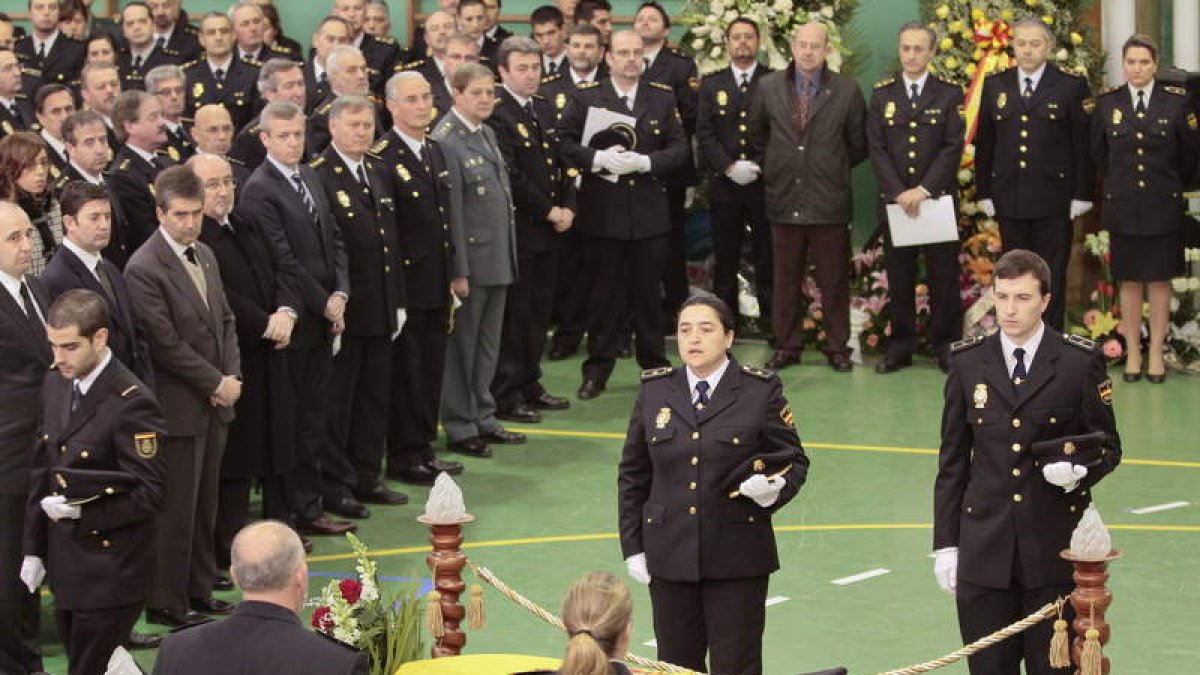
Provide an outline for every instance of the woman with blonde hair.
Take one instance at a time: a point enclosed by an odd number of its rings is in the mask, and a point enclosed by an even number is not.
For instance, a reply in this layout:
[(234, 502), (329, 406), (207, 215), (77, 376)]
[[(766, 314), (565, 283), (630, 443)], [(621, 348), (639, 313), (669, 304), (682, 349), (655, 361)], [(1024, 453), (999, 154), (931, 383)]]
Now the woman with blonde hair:
[(632, 606), (629, 590), (619, 578), (608, 572), (596, 571), (587, 574), (575, 582), (568, 591), (563, 605), (562, 619), (570, 636), (562, 666), (558, 672), (562, 675), (629, 675), (630, 671), (620, 662), (627, 650), (631, 634)]

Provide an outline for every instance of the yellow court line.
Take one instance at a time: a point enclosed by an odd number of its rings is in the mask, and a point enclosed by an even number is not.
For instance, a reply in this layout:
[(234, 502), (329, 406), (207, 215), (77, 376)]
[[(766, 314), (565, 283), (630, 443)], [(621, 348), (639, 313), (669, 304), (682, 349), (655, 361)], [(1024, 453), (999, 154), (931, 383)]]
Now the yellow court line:
[[(934, 449), (891, 446), (848, 444), (806, 442), (802, 442), (806, 449), (822, 449), (922, 455), (938, 455), (938, 450)], [(620, 440), (625, 439), (625, 434), (606, 432), (575, 431), (513, 426), (511, 430), (534, 436), (567, 437)], [(1123, 458), (1121, 463), (1127, 465), (1200, 469), (1200, 462), (1165, 460)]]

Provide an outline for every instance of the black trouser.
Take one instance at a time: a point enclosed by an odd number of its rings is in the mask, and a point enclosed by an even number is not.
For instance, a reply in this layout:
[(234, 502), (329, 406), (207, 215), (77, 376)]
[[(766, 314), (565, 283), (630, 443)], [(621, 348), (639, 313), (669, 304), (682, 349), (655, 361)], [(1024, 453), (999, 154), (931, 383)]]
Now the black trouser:
[(667, 316), (674, 318), (683, 302), (688, 298), (689, 284), (687, 274), (687, 256), (684, 226), (687, 185), (678, 186), (668, 186), (666, 190), (670, 216), (670, 229), (665, 257), (663, 263), (662, 275), (663, 291), (663, 303)]
[[(1058, 598), (1067, 596), (1074, 588), (1071, 584), (1049, 586), (1038, 588), (1023, 588), (1016, 579), (1008, 589), (994, 589), (974, 585), (959, 578), (956, 591), (956, 600), (961, 635), (965, 645), (973, 642), (1025, 617)], [(970, 672), (974, 675), (1020, 675), (1020, 663), (1024, 660), (1026, 675), (1064, 675), (1071, 672), (1070, 668), (1052, 669), (1049, 664), (1049, 646), (1052, 635), (1052, 621), (1042, 621), (1024, 632), (981, 651), (969, 658)], [(1068, 603), (1064, 610), (1064, 619), (1070, 624), (1075, 613)]]
[(759, 304), (760, 317), (771, 318), (773, 279), (773, 264), (771, 230), (766, 215), (763, 191), (750, 188), (741, 188), (738, 201), (713, 202), (711, 206), (712, 222), (712, 236), (715, 261), (713, 279), (714, 294), (727, 304), (736, 317), (739, 313), (737, 276), (741, 261), (742, 249), (748, 223), (750, 230), (750, 239), (754, 266), (755, 290)]
[(498, 365), (491, 387), (498, 411), (510, 411), (539, 397), (545, 392), (540, 383), (540, 362), (545, 348), (547, 331), (550, 324), (558, 265), (558, 250), (550, 250), (518, 256), (519, 277), (508, 289)]
[(621, 330), (622, 320), (627, 314), (632, 300), (636, 358), (640, 366), (645, 369), (661, 367), (669, 364), (665, 354), (659, 286), (662, 276), (662, 262), (666, 254), (667, 238), (665, 235), (639, 240), (621, 240), (593, 237), (586, 237), (586, 272), (594, 283), (588, 321), (588, 357), (582, 365), (583, 379), (605, 384), (610, 376), (626, 333)]
[(436, 437), (447, 346), (449, 311), (446, 307), (434, 309), (408, 309), (406, 323), (399, 337), (392, 343), (391, 388), (388, 440), (388, 467), (400, 471), (433, 459), (432, 444)]
[(391, 383), (392, 342), (390, 335), (368, 336), (353, 336), (343, 335), (341, 349), (333, 361), (331, 414), (330, 419), (331, 434), (337, 447), (341, 447), (353, 467), (356, 488), (366, 490), (378, 485), (387, 438)]
[(1018, 219), (999, 217), (1003, 252), (1019, 249), (1030, 250), (1042, 257), (1049, 266), (1051, 275), (1051, 300), (1042, 318), (1056, 330), (1063, 331), (1065, 308), (1066, 276), (1073, 234), (1072, 222), (1067, 218)]
[(119, 607), (89, 610), (59, 610), (54, 613), (61, 639), (65, 647), (69, 666), (69, 675), (103, 675), (113, 652), (117, 647), (125, 644), (142, 610), (142, 602)]
[(563, 246), (559, 255), (555, 300), (555, 319), (557, 326), (552, 341), (552, 349), (571, 352), (578, 349), (586, 329), (588, 311), (592, 286), (590, 276), (586, 273), (584, 252), (586, 237), (574, 230), (569, 230), (563, 237)]
[(271, 475), (257, 479), (248, 477), (232, 478), (222, 478), (219, 485), (218, 504), (218, 515), (214, 531), (215, 543), (215, 555), (218, 568), (227, 569), (231, 562), (231, 548), (233, 539), (242, 528), (253, 520), (250, 514), (251, 491), (255, 479), (260, 482), (262, 491), (261, 518), (288, 522), (289, 515), (283, 487), (283, 475)]
[(961, 338), (962, 309), (959, 286), (960, 265), (957, 257), (962, 247), (958, 241), (919, 246), (893, 247), (888, 236), (885, 240), (885, 266), (890, 297), (888, 307), (892, 329), (887, 348), (887, 358), (895, 360), (911, 357), (917, 345), (915, 287), (918, 276), (918, 255), (923, 253), (931, 309), (928, 340), (938, 356), (947, 356), (949, 344)]
[(40, 617), (40, 594), (32, 593), (18, 577), (23, 560), (22, 541), (26, 495), (0, 494), (0, 673), (23, 673), (27, 671), (42, 671), (42, 664), (38, 644)]
[(314, 347), (296, 348), (289, 352), (289, 371), (295, 403), (297, 464), (286, 476), (285, 485), (290, 510), (299, 522), (312, 522), (323, 515), (323, 500), (348, 494), (355, 480), (353, 469), (345, 455), (330, 434), (328, 416), (332, 362), (330, 343), (322, 342)]
[[(653, 578), (650, 587), (658, 659), (670, 663), (713, 675), (757, 675), (762, 672), (762, 638), (765, 627), (765, 604), (768, 588), (769, 576), (742, 579), (710, 580), (695, 582), (676, 582)], [(709, 655), (710, 667), (705, 667), (705, 652)]]

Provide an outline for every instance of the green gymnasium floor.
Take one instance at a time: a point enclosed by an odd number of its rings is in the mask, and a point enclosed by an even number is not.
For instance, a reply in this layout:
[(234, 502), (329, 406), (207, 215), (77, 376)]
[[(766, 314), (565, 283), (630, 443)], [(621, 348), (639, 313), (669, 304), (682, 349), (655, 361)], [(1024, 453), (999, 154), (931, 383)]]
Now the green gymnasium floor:
[[(935, 658), (960, 646), (952, 599), (935, 586), (930, 556), (931, 487), (935, 476), (943, 376), (928, 359), (919, 359), (916, 367), (889, 376), (875, 375), (872, 362), (848, 375), (833, 373), (818, 353), (806, 352), (806, 363), (782, 372), (801, 438), (812, 461), (809, 479), (797, 499), (775, 517), (782, 569), (772, 577), (770, 596), (787, 598), (769, 608), (765, 645), (766, 673), (785, 675), (841, 664), (854, 673), (873, 673)], [(621, 361), (606, 393), (587, 404), (577, 400), (579, 356), (567, 361), (545, 364), (545, 383), (553, 393), (572, 396), (571, 410), (549, 414), (541, 425), (510, 427), (530, 434), (527, 446), (499, 446), (493, 459), (466, 458), (467, 472), (458, 480), (476, 522), (465, 527), (468, 555), (533, 600), (557, 613), (564, 590), (577, 575), (595, 568), (625, 572), (616, 539), (615, 470), (638, 376), (635, 362)], [(1114, 368), (1116, 409), (1126, 460), (1096, 491), (1099, 509), (1125, 557), (1111, 566), (1113, 640), (1106, 651), (1117, 674), (1179, 675), (1197, 672), (1200, 577), (1200, 440), (1194, 415), (1200, 410), (1200, 380), (1174, 375), (1163, 385), (1123, 383)], [(429, 489), (407, 487), (414, 505), (376, 508), (359, 531), (378, 556), (381, 574), (399, 577), (423, 576), (427, 529), (416, 522)], [(563, 639), (551, 628), (491, 591), (487, 592), (488, 627), (469, 634), (466, 653), (509, 652), (559, 656)], [(349, 573), (348, 546), (341, 539), (318, 539), (311, 561), (313, 593), (328, 580), (320, 574)], [(635, 585), (635, 652), (654, 658), (648, 595)], [(49, 601), (45, 603), (47, 670), (58, 675), (67, 672), (60, 645), (54, 643)], [(735, 351), (744, 363), (761, 363), (769, 354), (762, 343), (741, 345)], [(831, 581), (881, 568), (888, 574), (841, 586)], [(1189, 506), (1139, 515), (1130, 510), (1177, 501), (1191, 502)], [(137, 657), (148, 669), (154, 655), (142, 651)], [(939, 672), (966, 673), (962, 665)]]

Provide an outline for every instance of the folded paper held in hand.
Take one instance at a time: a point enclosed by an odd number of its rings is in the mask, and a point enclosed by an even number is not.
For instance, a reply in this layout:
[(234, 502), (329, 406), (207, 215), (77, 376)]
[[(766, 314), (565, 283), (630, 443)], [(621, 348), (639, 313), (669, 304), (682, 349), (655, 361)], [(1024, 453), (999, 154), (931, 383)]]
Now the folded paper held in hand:
[(903, 247), (957, 241), (959, 236), (953, 198), (947, 195), (937, 199), (927, 199), (920, 202), (918, 215), (914, 218), (905, 213), (902, 207), (897, 204), (886, 204), (886, 211), (892, 243), (894, 247)]

